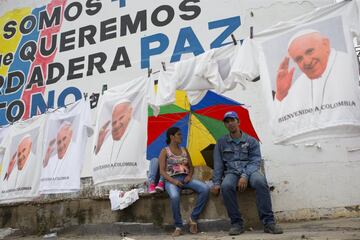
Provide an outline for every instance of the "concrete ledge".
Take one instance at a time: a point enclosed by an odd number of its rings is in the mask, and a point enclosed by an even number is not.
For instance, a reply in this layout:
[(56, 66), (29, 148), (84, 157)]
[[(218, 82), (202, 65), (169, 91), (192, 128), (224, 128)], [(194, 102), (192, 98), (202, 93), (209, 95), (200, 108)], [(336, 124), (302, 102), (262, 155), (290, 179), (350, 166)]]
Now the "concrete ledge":
[(353, 206), (349, 206), (329, 208), (321, 208), (305, 209), (301, 209), (289, 211), (284, 211), (276, 212), (276, 216), (279, 222), (294, 222), (314, 220), (338, 219), (341, 218), (360, 218), (360, 205), (355, 205)]
[[(54, 199), (38, 200), (34, 202), (19, 203), (2, 205), (0, 207), (0, 228), (16, 228), (27, 234), (43, 234), (51, 232), (52, 229), (63, 229), (77, 227), (81, 225), (84, 231), (91, 231), (91, 225), (103, 225), (105, 229), (109, 229), (105, 225), (115, 225), (118, 232), (128, 231), (124, 227), (134, 229), (138, 232), (150, 227), (147, 225), (143, 225), (139, 228), (136, 224), (142, 223), (151, 224), (158, 232), (160, 228), (166, 231), (173, 223), (169, 199), (166, 193), (152, 195), (146, 194), (142, 195), (139, 200), (127, 208), (121, 211), (111, 211), (110, 206), (110, 201), (106, 198), (102, 197), (94, 198), (84, 198)], [(255, 201), (255, 192), (249, 188), (246, 192), (239, 194), (239, 204), (244, 217), (246, 221), (246, 225), (253, 228), (261, 226), (258, 219)], [(216, 220), (227, 221), (227, 214), (222, 201), (221, 197), (210, 196), (209, 201), (200, 219)], [(184, 220), (188, 218), (195, 203), (197, 194), (183, 194), (181, 202), (182, 215)], [(228, 226), (217, 224), (211, 226), (210, 221), (204, 221), (204, 229), (228, 230)], [(119, 224), (118, 222), (126, 223), (129, 225), (123, 224)], [(222, 229), (217, 229), (218, 225)]]

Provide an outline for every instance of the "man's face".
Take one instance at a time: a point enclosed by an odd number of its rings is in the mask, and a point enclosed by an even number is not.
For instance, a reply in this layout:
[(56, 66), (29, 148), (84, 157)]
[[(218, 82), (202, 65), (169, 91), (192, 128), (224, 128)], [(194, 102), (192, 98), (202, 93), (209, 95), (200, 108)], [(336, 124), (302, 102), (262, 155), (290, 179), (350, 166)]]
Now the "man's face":
[(28, 137), (24, 139), (19, 143), (17, 151), (17, 166), (20, 171), (24, 168), (25, 164), (29, 157), (31, 151), (32, 141), (30, 137)]
[(328, 39), (323, 37), (318, 33), (310, 33), (301, 36), (292, 41), (289, 47), (288, 51), (290, 56), (297, 64), (303, 73), (310, 79), (315, 79), (321, 77), (326, 68), (330, 52), (330, 47)]
[(234, 133), (238, 131), (239, 129), (239, 120), (235, 118), (227, 118), (224, 120), (224, 124), (226, 128), (227, 128), (230, 133)]
[(124, 134), (129, 123), (131, 119), (132, 108), (130, 104), (131, 103), (126, 102), (125, 103), (121, 103), (115, 106), (115, 107), (112, 113), (112, 137), (114, 141), (119, 141)]
[(72, 129), (70, 125), (64, 125), (60, 130), (57, 135), (57, 149), (58, 159), (63, 159), (64, 156), (70, 143), (72, 139)]

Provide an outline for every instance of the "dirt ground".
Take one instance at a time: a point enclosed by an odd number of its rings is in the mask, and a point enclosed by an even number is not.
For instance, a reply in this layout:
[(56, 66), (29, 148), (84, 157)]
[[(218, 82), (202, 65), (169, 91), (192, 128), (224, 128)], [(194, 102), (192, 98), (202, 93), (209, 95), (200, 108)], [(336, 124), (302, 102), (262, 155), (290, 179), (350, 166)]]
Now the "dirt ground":
[[(254, 231), (248, 230), (244, 233), (238, 236), (228, 236), (228, 233), (223, 231), (215, 232), (204, 232), (194, 235), (187, 233), (175, 239), (181, 240), (188, 240), (192, 239), (197, 240), (230, 240), (234, 239), (251, 240), (294, 240), (298, 239), (303, 240), (346, 240), (355, 239), (360, 240), (360, 218), (341, 218), (343, 219), (326, 220), (312, 221), (293, 223), (283, 223), (281, 225), (284, 230), (284, 234), (279, 235), (275, 235), (264, 233), (261, 231)], [(44, 236), (28, 236), (24, 237), (20, 236), (0, 236), (0, 239), (57, 239), (61, 240), (72, 239), (81, 239), (98, 240), (102, 239), (137, 240), (150, 240), (173, 239), (170, 234), (159, 234), (137, 235), (120, 236), (101, 234), (103, 235), (82, 235), (80, 236), (70, 232), (64, 235), (60, 235), (53, 237), (44, 238)], [(4, 233), (5, 230), (0, 230), (1, 231)]]

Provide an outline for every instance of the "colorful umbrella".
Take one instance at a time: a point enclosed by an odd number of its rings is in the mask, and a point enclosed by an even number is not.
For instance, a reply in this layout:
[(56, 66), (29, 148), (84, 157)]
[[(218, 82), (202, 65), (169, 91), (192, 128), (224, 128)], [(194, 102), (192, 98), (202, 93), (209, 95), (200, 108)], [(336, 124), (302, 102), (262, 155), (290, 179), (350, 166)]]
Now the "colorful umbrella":
[(254, 137), (259, 139), (252, 125), (249, 115), (248, 110), (243, 107), (241, 103), (210, 91), (208, 91), (202, 100), (198, 104), (190, 106), (184, 91), (176, 91), (176, 103), (167, 106), (161, 107), (159, 115), (156, 118), (149, 107), (148, 130), (148, 137), (147, 158), (151, 159), (158, 156), (162, 148), (166, 146), (166, 130), (171, 127), (175, 126), (180, 128), (183, 135), (183, 145), (187, 147), (191, 156), (192, 160), (194, 166), (203, 166), (207, 164), (200, 152), (210, 144), (215, 143), (217, 139), (226, 134), (227, 130), (222, 121), (224, 114), (228, 111), (235, 111), (239, 116), (241, 122), (240, 126), (241, 130)]

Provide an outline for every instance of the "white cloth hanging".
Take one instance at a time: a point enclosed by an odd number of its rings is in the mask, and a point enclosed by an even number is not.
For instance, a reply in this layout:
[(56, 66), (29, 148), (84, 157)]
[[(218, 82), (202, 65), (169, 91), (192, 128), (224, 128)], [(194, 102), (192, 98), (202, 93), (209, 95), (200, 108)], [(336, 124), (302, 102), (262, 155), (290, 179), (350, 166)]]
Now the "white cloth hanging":
[(92, 121), (89, 103), (82, 99), (69, 106), (62, 108), (48, 114), (45, 128), (44, 141), (44, 147), (42, 157), (42, 170), (40, 182), (40, 193), (45, 194), (64, 193), (80, 191), (80, 176), (83, 163), (85, 159), (85, 152), (87, 140), (93, 133)]
[(219, 48), (210, 50), (198, 56), (174, 63), (166, 67), (166, 71), (162, 69), (160, 71), (158, 85), (158, 91), (156, 97), (156, 105), (161, 106), (173, 103), (175, 100), (175, 90), (186, 90), (190, 104), (195, 104), (201, 100), (203, 96), (205, 96), (207, 90), (213, 89), (216, 93), (222, 93), (235, 87), (235, 80), (230, 73), (231, 67), (239, 47), (238, 45), (230, 45)]
[(240, 84), (245, 90), (247, 83), (253, 80), (259, 76), (259, 60), (257, 51), (257, 47), (255, 43), (252, 39), (247, 38), (243, 40), (241, 47), (238, 48), (236, 52), (236, 57), (231, 69), (231, 73), (232, 77), (236, 83)]
[(233, 72), (243, 79), (251, 78), (260, 74), (262, 86), (268, 103), (274, 142), (280, 144), (291, 144), (314, 141), (326, 138), (360, 136), (360, 97), (358, 65), (353, 45), (353, 35), (359, 35), (360, 30), (358, 13), (355, 1), (345, 1), (316, 9), (310, 13), (282, 23), (254, 36), (253, 40), (246, 40), (242, 50), (249, 53), (245, 58), (239, 60)]
[(38, 195), (41, 167), (41, 163), (40, 159), (42, 150), (43, 131), (43, 127), (42, 127), (47, 116), (45, 115), (41, 115), (20, 123), (17, 123), (11, 126), (11, 131), (2, 143), (0, 147), (4, 153), (2, 171), (0, 177), (0, 202), (12, 202), (30, 200)]
[(149, 163), (146, 159), (147, 135), (148, 105), (150, 101), (149, 91), (154, 91), (153, 82), (145, 77), (140, 77), (126, 83), (110, 89), (102, 96), (98, 111), (96, 128), (93, 146), (94, 150), (92, 161), (94, 183), (98, 185), (105, 185), (122, 182), (131, 183), (140, 183), (147, 179), (146, 172)]
[(129, 206), (135, 202), (139, 199), (139, 190), (137, 189), (132, 189), (132, 190), (124, 192), (125, 191), (115, 190), (110, 190), (109, 195), (110, 202), (111, 204), (111, 209), (112, 211), (121, 210)]

